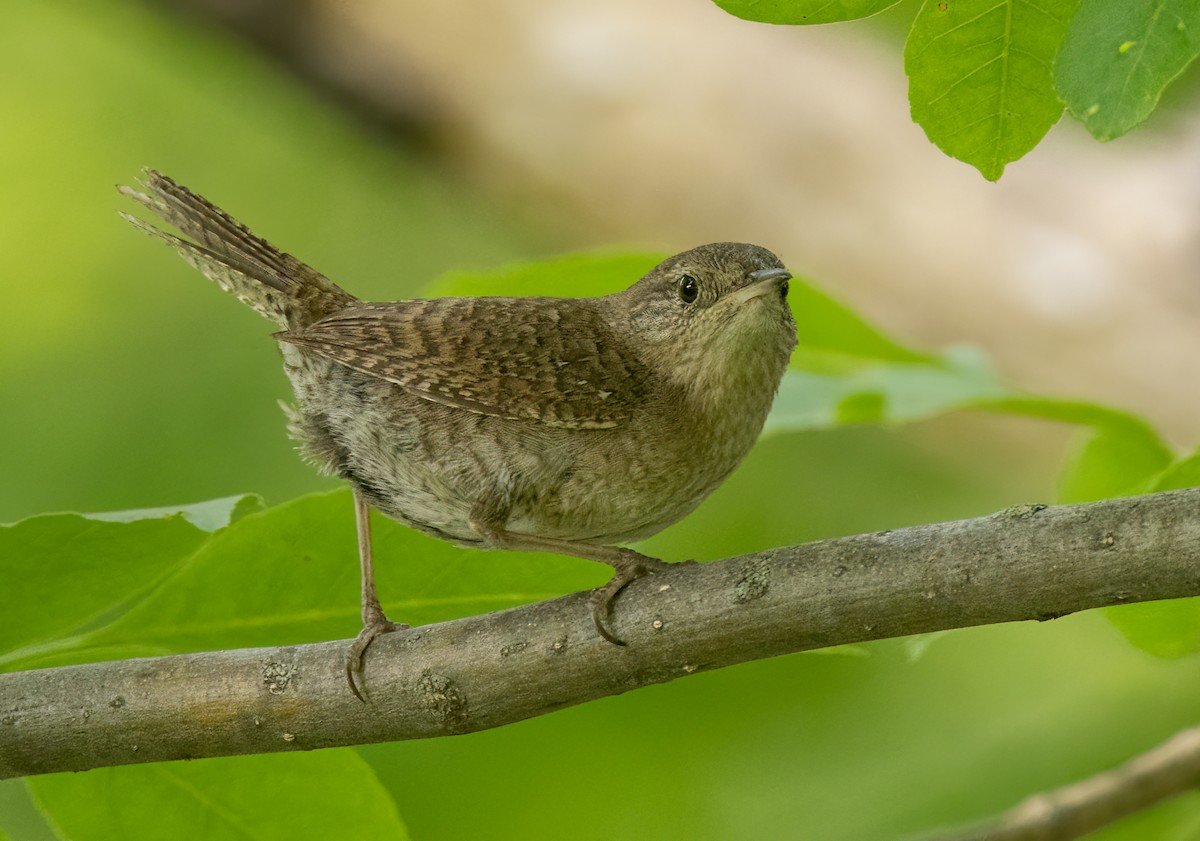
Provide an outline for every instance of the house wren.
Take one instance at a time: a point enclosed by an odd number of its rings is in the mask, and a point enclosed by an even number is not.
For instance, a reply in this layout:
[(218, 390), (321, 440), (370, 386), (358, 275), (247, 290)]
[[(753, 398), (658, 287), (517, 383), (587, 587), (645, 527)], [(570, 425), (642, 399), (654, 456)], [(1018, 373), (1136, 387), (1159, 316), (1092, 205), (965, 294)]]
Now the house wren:
[(347, 679), (359, 699), (363, 653), (377, 635), (404, 627), (387, 619), (375, 593), (368, 515), (371, 508), (421, 531), (464, 546), (562, 553), (613, 566), (612, 580), (593, 594), (593, 621), (603, 638), (621, 644), (609, 626), (611, 601), (625, 585), (663, 564), (618, 544), (649, 537), (688, 514), (732, 472), (759, 435), (797, 338), (787, 299), (789, 273), (774, 254), (753, 244), (706, 244), (665, 260), (624, 291), (596, 298), (470, 297), (372, 303), (360, 301), (308, 266), (274, 247), (204, 199), (155, 171), (146, 171), (144, 192), (123, 186), (120, 190), (181, 231), (190, 242), (122, 213), (135, 226), (166, 241), (203, 274), (284, 329), (275, 333), (296, 398), (288, 426), (306, 458), (322, 471), (347, 479), (354, 493), (362, 578), (362, 627), (347, 656)]

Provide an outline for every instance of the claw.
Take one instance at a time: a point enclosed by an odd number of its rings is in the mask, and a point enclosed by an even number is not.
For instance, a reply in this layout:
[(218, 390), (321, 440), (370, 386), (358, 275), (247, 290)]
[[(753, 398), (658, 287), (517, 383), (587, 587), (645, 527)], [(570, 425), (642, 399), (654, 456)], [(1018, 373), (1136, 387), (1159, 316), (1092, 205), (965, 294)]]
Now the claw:
[(625, 646), (626, 642), (619, 638), (610, 626), (612, 603), (620, 592), (630, 583), (669, 565), (656, 559), (628, 550), (627, 554), (623, 555), (620, 561), (614, 564), (614, 575), (607, 584), (593, 591), (592, 598), (592, 616), (595, 627), (599, 635), (607, 641), (618, 646)]
[(363, 679), (363, 660), (366, 650), (378, 636), (396, 631), (409, 629), (409, 625), (392, 622), (380, 611), (378, 615), (366, 622), (352, 643), (347, 653), (345, 667), (346, 678), (351, 691), (359, 700), (365, 703), (366, 699), (364, 692), (365, 686)]

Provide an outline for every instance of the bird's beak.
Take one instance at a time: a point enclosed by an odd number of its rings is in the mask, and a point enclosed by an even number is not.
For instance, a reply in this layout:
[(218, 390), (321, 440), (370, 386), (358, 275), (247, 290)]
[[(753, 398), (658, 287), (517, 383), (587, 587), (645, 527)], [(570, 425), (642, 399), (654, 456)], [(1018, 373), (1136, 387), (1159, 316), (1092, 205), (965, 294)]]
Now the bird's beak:
[(771, 268), (754, 271), (749, 274), (750, 282), (734, 294), (738, 299), (744, 301), (771, 293), (775, 293), (793, 277), (787, 269), (781, 268)]

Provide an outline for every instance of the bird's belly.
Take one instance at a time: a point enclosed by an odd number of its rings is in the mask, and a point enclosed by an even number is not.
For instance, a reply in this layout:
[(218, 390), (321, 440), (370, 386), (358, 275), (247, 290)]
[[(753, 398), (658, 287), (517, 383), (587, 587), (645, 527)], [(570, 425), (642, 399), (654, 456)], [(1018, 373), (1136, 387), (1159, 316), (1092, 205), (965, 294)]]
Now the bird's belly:
[(504, 529), (518, 533), (600, 544), (626, 542), (651, 535), (689, 513), (728, 471), (700, 461), (701, 470), (688, 470), (687, 463), (655, 446), (641, 446), (637, 429), (567, 429), (479, 414), (422, 399), (393, 384), (353, 372), (335, 364), (326, 368), (317, 361), (299, 382), (289, 366), (300, 403), (290, 428), (307, 456), (325, 470), (349, 480), (379, 512), (434, 536), (468, 545), (484, 545), (487, 540), (473, 524), (481, 507), (504, 510)]

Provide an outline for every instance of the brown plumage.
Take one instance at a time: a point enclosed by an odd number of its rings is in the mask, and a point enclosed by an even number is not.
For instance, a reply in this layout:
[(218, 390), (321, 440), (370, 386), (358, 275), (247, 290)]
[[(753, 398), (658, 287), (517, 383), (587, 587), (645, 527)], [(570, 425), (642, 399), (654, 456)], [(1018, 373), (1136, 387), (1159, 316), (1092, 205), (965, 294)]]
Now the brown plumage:
[(323, 318), (305, 328), (275, 334), (279, 340), (310, 349), (357, 371), (395, 383), (428, 400), (479, 413), (515, 420), (529, 420), (556, 427), (579, 429), (611, 428), (629, 420), (642, 398), (646, 372), (636, 353), (614, 335), (599, 309), (570, 298), (448, 298), (350, 306)]
[(127, 216), (137, 227), (167, 242), (202, 273), (284, 329), (276, 334), (297, 399), (288, 427), (314, 465), (349, 481), (355, 492), (363, 582), (363, 628), (350, 651), (346, 674), (357, 696), (362, 655), (376, 635), (401, 627), (387, 620), (375, 595), (367, 513), (370, 507), (430, 534), (465, 545), (565, 553), (610, 564), (616, 573), (593, 601), (593, 622), (604, 638), (620, 643), (607, 622), (612, 599), (624, 586), (662, 563), (615, 544), (647, 537), (691, 512), (733, 469), (754, 444), (797, 338), (786, 298), (788, 273), (773, 254), (755, 245), (716, 242), (669, 258), (623, 292), (596, 298), (479, 297), (363, 303), (305, 264), (271, 246), (210, 203), (156, 172), (147, 171), (144, 192), (125, 187), (120, 190), (181, 231), (186, 240)]

